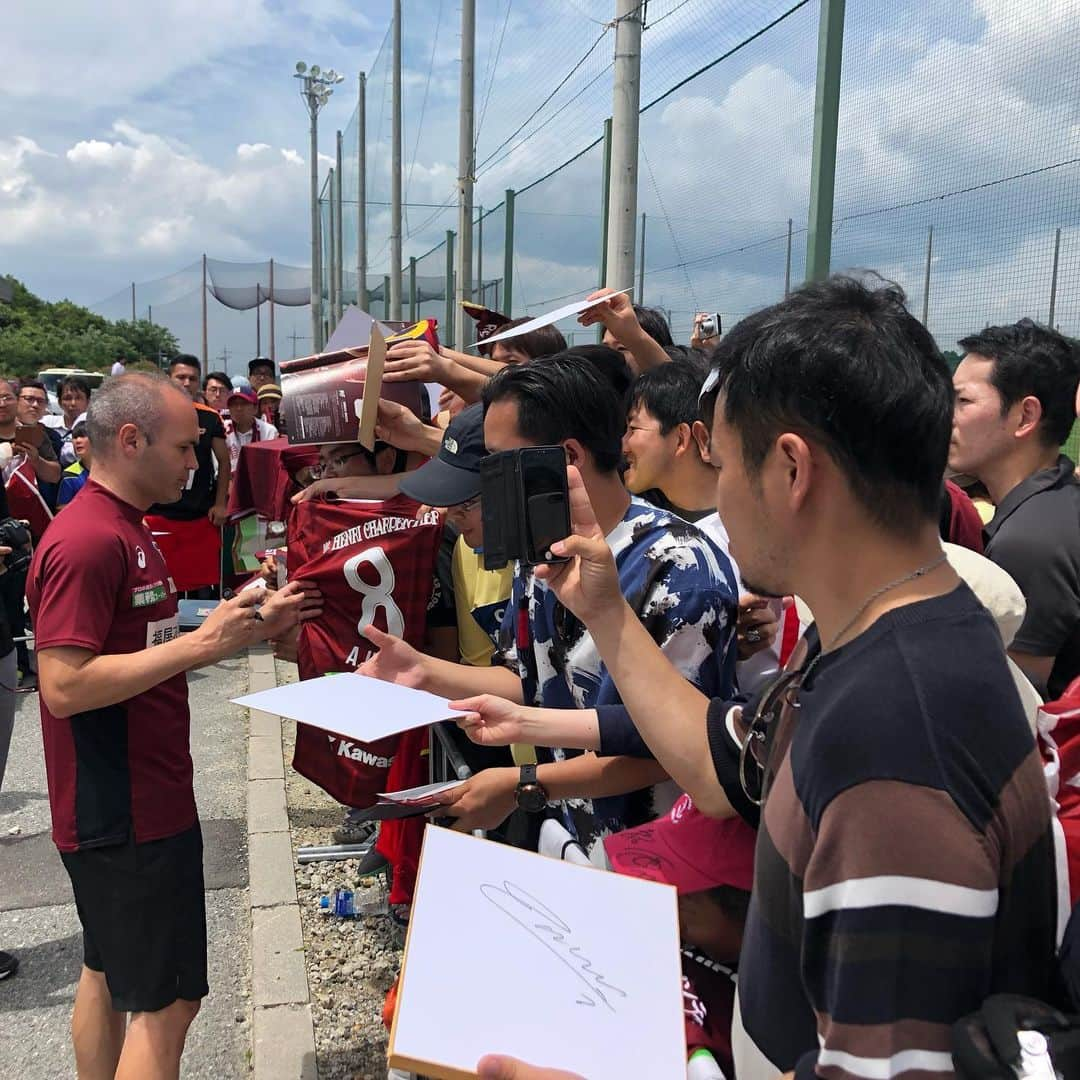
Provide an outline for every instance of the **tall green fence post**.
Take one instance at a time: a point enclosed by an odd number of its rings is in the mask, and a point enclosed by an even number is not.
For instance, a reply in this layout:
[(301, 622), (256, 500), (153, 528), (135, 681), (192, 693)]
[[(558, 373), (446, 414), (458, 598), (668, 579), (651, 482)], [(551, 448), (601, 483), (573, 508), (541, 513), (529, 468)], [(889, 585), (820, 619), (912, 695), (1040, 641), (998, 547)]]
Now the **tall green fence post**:
[(442, 338), (449, 348), (455, 347), (453, 330), (454, 322), (454, 282), (455, 234), (453, 230), (446, 230), (446, 250), (445, 279), (444, 287), (445, 309), (445, 323)]
[(417, 277), (416, 274), (416, 258), (411, 256), (409, 260), (409, 312), (410, 322), (415, 323), (418, 318)]
[(514, 245), (514, 223), (515, 191), (509, 188), (505, 192), (505, 224), (503, 284), (502, 310), (504, 314), (513, 317), (513, 279)]

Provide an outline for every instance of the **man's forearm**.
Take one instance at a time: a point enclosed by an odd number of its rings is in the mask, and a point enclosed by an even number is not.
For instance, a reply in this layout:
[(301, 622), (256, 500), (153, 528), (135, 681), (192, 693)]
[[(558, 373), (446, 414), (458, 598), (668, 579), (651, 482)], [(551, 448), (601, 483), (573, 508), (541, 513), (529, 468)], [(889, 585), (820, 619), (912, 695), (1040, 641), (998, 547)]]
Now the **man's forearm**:
[(456, 394), (469, 404), (479, 402), (484, 386), (488, 380), (488, 376), (469, 369), (460, 364), (455, 363), (451, 372), (445, 380), (445, 386)]
[(475, 373), (490, 377), (502, 370), (506, 365), (484, 356), (468, 354), (450, 350), (447, 350), (457, 364)]
[(520, 677), (509, 669), (500, 666), (474, 667), (425, 655), (423, 667), (423, 688), (430, 693), (453, 700), (488, 694), (499, 696), (521, 705), (523, 699)]
[(135, 653), (93, 656), (83, 649), (72, 647), (45, 648), (38, 653), (39, 681), (40, 693), (53, 715), (62, 718), (126, 701), (187, 670), (215, 662), (220, 658), (196, 632)]
[(47, 460), (39, 457), (35, 464), (35, 472), (38, 478), (47, 483), (58, 483), (62, 475), (62, 470), (59, 462)]
[(670, 662), (630, 608), (624, 603), (590, 624), (589, 631), (638, 731), (662, 766), (681, 788), (690, 794), (703, 811), (713, 816), (729, 816), (734, 813), (716, 775), (708, 742), (706, 721), (709, 699), (688, 681)]
[(668, 778), (668, 774), (656, 760), (620, 757), (600, 758), (590, 752), (574, 758), (538, 766), (537, 779), (551, 800), (571, 798), (604, 798), (627, 794), (651, 786)]
[(623, 343), (630, 351), (638, 365), (638, 369), (642, 372), (669, 362), (671, 358), (659, 344), (649, 335), (643, 331), (639, 335), (635, 335), (631, 341)]
[(520, 737), (517, 741), (535, 746), (587, 750), (598, 750), (600, 746), (600, 732), (598, 714), (595, 709), (567, 709), (532, 707), (524, 706), (521, 711), (522, 728)]

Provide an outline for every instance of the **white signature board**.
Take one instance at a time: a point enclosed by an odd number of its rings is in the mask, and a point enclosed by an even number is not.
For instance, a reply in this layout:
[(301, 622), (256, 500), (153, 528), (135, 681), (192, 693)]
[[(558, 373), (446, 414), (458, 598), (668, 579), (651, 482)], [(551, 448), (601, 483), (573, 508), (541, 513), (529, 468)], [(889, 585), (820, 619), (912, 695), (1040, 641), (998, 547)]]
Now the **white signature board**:
[(685, 1078), (686, 1052), (675, 888), (560, 861), (453, 831), (427, 825), (390, 1045), (390, 1065), (442, 1080), (474, 1077), (478, 1059), (489, 1053), (508, 1054), (536, 1065), (570, 1070), (592, 1080)]

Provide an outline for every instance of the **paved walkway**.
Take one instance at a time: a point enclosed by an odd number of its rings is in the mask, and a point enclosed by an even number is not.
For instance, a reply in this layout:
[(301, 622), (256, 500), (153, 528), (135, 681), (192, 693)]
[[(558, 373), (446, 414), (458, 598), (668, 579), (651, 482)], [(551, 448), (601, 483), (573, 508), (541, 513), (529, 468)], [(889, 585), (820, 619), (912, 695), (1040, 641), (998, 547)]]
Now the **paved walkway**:
[[(68, 880), (49, 837), (49, 819), (36, 694), (21, 696), (4, 787), (0, 794), (0, 948), (17, 953), (22, 965), (18, 976), (0, 983), (0, 1074), (25, 1080), (48, 1080), (75, 1074), (68, 1027), (74, 990), (81, 963), (81, 938)], [(251, 1052), (251, 915), (248, 886), (247, 815), (248, 740), (247, 712), (227, 702), (248, 689), (248, 660), (241, 657), (189, 675), (195, 784), (204, 836), (211, 993), (190, 1033), (182, 1069), (183, 1078), (227, 1078), (249, 1076)]]

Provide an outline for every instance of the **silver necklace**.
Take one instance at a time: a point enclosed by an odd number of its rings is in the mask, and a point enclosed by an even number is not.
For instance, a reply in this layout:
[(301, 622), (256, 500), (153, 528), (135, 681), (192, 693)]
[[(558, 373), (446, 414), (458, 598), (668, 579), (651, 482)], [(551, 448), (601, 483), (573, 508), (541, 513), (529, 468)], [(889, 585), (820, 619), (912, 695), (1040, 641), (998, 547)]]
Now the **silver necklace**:
[(935, 560), (905, 575), (882, 586), (870, 594), (853, 616), (831, 639), (810, 662), (803, 674), (803, 682), (822, 657), (832, 649), (856, 624), (872, 603), (886, 593), (892, 590), (928, 574), (947, 561), (947, 553), (943, 552)]

